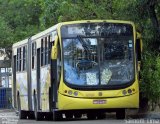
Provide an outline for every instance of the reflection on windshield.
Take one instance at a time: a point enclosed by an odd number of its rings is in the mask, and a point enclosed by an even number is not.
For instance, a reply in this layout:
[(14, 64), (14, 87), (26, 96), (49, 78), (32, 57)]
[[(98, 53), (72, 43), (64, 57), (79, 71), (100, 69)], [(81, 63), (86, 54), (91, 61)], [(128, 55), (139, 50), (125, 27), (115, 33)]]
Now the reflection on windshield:
[(93, 43), (96, 44), (97, 41), (94, 39), (90, 41), (88, 40), (80, 41), (80, 39), (76, 39), (65, 39), (63, 43), (64, 49), (64, 62), (65, 78), (68, 83), (71, 83), (81, 85), (95, 85), (99, 84), (99, 77), (98, 68), (97, 49), (97, 45), (93, 45), (92, 44), (91, 42), (95, 42)]
[(131, 39), (131, 37), (113, 38), (83, 38), (79, 36), (75, 38), (65, 39), (63, 39), (64, 67), (64, 69), (65, 79), (67, 83), (78, 85), (117, 85), (126, 83), (132, 80), (134, 75), (133, 60), (133, 43)]

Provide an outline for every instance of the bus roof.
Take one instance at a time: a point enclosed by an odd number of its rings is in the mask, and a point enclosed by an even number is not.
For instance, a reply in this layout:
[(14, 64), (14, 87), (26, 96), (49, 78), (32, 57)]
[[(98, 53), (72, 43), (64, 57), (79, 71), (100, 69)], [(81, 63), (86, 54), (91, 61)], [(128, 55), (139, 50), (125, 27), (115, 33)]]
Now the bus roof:
[[(81, 20), (77, 21), (74, 21), (62, 22), (55, 25), (43, 31), (38, 33), (38, 34), (32, 36), (31, 39), (32, 41), (44, 36), (45, 35), (51, 32), (52, 31), (56, 30), (58, 27), (58, 26), (63, 25), (71, 24), (82, 23), (91, 23), (102, 22), (117, 23), (124, 23), (134, 25), (134, 23), (130, 21), (116, 20)], [(26, 38), (26, 39), (13, 44), (13, 46), (11, 47), (15, 48), (21, 46), (25, 44), (27, 44), (29, 38)]]
[(82, 23), (92, 23), (101, 22), (105, 22), (108, 23), (106, 22), (111, 23), (122, 23), (134, 25), (135, 24), (131, 21), (117, 20), (80, 20), (78, 21), (74, 21), (62, 22), (61, 25), (71, 24)]
[[(31, 39), (32, 40), (38, 39), (39, 38), (51, 32), (52, 31), (56, 30), (58, 26), (58, 25), (59, 24), (55, 25), (43, 31), (38, 33), (38, 34), (32, 36)], [(13, 44), (13, 46), (11, 47), (15, 48), (21, 46), (25, 44), (27, 44), (29, 38), (26, 38), (26, 39)]]

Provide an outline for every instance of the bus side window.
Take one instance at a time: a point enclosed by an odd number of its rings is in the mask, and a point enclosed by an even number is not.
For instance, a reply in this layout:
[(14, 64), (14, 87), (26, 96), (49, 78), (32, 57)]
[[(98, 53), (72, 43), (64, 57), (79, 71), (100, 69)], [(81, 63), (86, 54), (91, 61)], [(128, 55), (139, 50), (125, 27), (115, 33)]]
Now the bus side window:
[(16, 65), (16, 69), (18, 72), (22, 71), (23, 61), (23, 49), (21, 48), (17, 48), (17, 56)]
[(22, 71), (22, 62), (23, 54), (23, 50), (24, 49), (20, 48), (20, 57), (19, 61), (20, 61), (19, 66), (19, 68), (20, 66), (19, 71)]
[(32, 43), (32, 69), (35, 69), (36, 65), (36, 42)]
[(41, 39), (41, 66), (45, 65), (44, 64), (44, 56), (45, 58), (44, 53), (45, 53), (44, 50), (44, 39)]
[(19, 71), (19, 48), (17, 48), (17, 52), (16, 61), (16, 71)]
[(48, 64), (50, 64), (51, 58), (51, 49), (53, 45), (54, 42), (51, 42), (51, 36), (49, 34), (48, 39), (48, 43), (49, 47), (48, 52)]
[(41, 40), (41, 66), (42, 66), (46, 65), (50, 63), (50, 36), (48, 36), (42, 39)]
[(48, 53), (49, 47), (49, 43), (48, 40), (49, 42), (48, 37), (45, 37), (45, 65), (49, 64), (48, 63)]
[(26, 69), (26, 54), (27, 50), (25, 45), (23, 48), (23, 63), (22, 70), (25, 71)]

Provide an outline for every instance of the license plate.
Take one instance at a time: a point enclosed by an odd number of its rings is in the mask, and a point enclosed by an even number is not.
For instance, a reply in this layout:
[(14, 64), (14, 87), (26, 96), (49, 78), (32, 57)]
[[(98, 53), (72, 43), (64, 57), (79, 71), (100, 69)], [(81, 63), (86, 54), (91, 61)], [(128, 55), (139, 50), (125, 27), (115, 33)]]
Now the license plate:
[(108, 102), (105, 100), (93, 100), (93, 104), (106, 104)]

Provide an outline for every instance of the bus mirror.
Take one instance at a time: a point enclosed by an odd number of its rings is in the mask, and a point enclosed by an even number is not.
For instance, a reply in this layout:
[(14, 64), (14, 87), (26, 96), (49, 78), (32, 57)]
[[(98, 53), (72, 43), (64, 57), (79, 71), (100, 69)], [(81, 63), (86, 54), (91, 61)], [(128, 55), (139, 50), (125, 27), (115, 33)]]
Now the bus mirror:
[(137, 57), (138, 61), (141, 61), (141, 57), (142, 49), (142, 39), (139, 39), (139, 37), (136, 41), (136, 49)]
[(58, 49), (58, 44), (57, 46), (58, 42), (58, 36), (55, 37), (54, 45), (52, 46), (51, 55), (51, 59), (55, 59), (53, 60), (57, 59)]
[(142, 51), (143, 44), (142, 41), (142, 37), (140, 33), (138, 31), (137, 34), (137, 44), (139, 44), (139, 49), (141, 53)]

